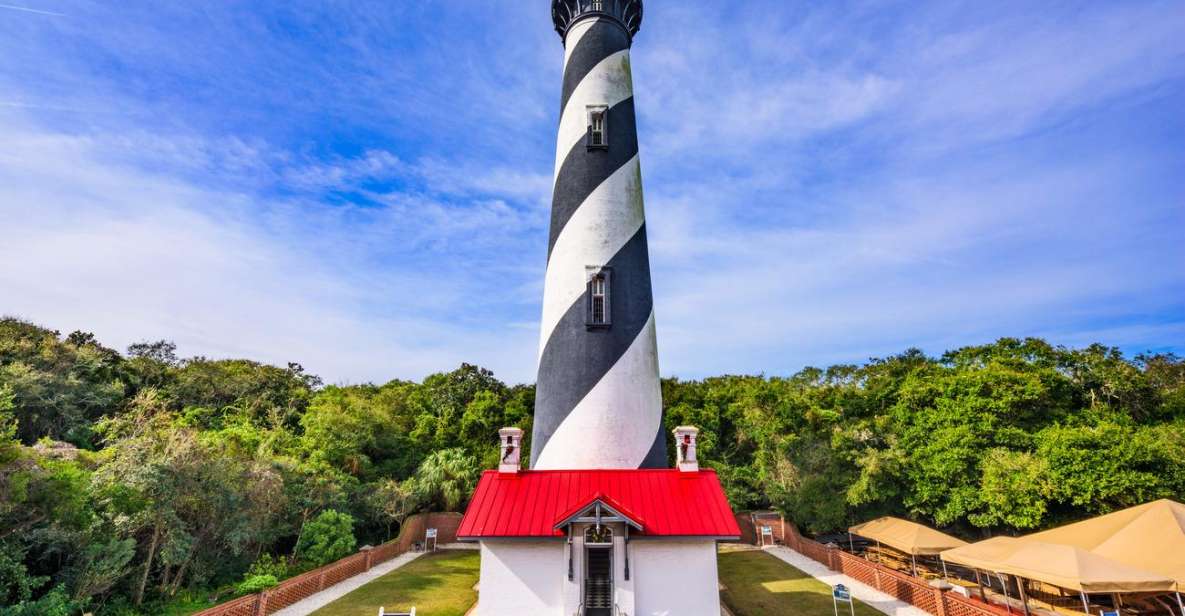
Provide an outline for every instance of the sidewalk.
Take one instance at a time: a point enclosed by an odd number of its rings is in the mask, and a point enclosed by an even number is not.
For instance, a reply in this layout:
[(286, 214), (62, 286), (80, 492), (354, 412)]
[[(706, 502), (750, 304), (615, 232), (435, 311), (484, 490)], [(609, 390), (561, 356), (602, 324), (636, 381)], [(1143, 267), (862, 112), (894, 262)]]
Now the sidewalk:
[(766, 552), (801, 570), (820, 581), (833, 587), (838, 584), (842, 584), (849, 588), (853, 597), (875, 609), (890, 616), (932, 616), (921, 609), (910, 605), (840, 573), (832, 571), (823, 565), (795, 551), (783, 546), (764, 547)]
[(408, 552), (382, 564), (373, 567), (370, 571), (354, 576), (283, 609), (277, 612), (272, 616), (306, 616), (319, 609), (339, 599), (350, 592), (409, 563), (426, 552)]

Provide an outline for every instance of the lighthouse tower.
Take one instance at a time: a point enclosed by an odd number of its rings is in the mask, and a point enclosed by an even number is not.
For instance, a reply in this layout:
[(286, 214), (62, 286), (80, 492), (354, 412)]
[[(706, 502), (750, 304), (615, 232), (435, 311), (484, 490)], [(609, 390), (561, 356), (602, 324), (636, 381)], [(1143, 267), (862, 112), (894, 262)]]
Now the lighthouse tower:
[(552, 0), (553, 21), (564, 43), (565, 59), (541, 333), (531, 467), (538, 470), (659, 468), (666, 465), (654, 314), (629, 49), (643, 19), (642, 0)]
[(522, 429), (507, 426), (499, 432), (499, 467), (483, 473), (456, 534), (458, 540), (480, 543), (481, 567), (477, 616), (718, 616), (720, 612), (716, 542), (738, 540), (741, 533), (715, 471), (699, 468), (696, 426), (679, 426), (673, 431), (677, 463), (667, 466), (654, 317), (629, 51), (642, 19), (642, 0), (552, 0), (552, 14), (566, 52), (542, 324), (531, 466), (522, 469)]

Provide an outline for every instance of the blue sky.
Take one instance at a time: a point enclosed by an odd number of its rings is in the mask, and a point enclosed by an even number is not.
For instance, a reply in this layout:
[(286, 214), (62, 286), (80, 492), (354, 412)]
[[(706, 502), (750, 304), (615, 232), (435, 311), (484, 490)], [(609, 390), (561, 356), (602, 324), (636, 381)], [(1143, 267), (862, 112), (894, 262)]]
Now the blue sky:
[[(331, 383), (417, 378), (467, 362), (483, 364), (510, 382), (533, 382), (563, 53), (544, 0), (197, 2), (0, 0), (0, 311), (65, 331), (85, 328), (118, 348), (143, 339), (173, 339), (183, 354), (299, 362)], [(1178, 0), (968, 2), (911, 0), (690, 2), (650, 0), (634, 59), (663, 376), (793, 372), (804, 366), (860, 361), (917, 346), (931, 353), (1006, 336), (1042, 336), (1066, 346), (1100, 341), (1127, 351), (1185, 351), (1185, 2)]]

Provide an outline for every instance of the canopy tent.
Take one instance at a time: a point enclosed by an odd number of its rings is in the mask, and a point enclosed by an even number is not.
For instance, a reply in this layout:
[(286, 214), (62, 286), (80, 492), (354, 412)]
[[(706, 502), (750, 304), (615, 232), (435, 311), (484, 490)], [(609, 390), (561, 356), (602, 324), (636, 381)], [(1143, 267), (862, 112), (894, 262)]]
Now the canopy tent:
[(1181, 589), (1185, 590), (1185, 505), (1167, 499), (1156, 501), (1076, 523), (1029, 535), (1024, 539), (1075, 546), (1134, 568), (1158, 574), (1176, 581)]
[(943, 561), (986, 571), (993, 571), (995, 566), (1016, 552), (1019, 546), (1018, 538), (1001, 536), (988, 539), (983, 541), (944, 551), (939, 555)]
[(1175, 581), (1164, 575), (1134, 567), (1091, 552), (1080, 547), (1039, 541), (1028, 538), (997, 537), (989, 540), (946, 551), (940, 555), (944, 561), (984, 570), (1018, 576), (1085, 593), (1172, 592), (1176, 587)]
[(849, 532), (878, 542), (913, 556), (936, 555), (946, 550), (967, 545), (965, 541), (917, 523), (894, 517), (884, 517), (849, 528)]

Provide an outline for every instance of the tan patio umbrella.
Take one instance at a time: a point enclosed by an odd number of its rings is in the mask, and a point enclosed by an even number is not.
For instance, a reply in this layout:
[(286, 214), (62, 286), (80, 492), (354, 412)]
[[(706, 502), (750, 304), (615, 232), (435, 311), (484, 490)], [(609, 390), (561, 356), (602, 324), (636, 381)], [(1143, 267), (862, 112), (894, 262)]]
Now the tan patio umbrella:
[[(966, 566), (974, 570), (982, 599), (986, 602), (987, 598), (980, 575), (980, 570), (993, 571), (992, 566), (1013, 554), (1020, 545), (1014, 537), (995, 537), (986, 540), (945, 551), (940, 554), (943, 564), (944, 576), (946, 572), (946, 563), (949, 562)], [(1025, 614), (1029, 613), (1027, 601), (1022, 592), (1021, 600), (1025, 603)], [(1001, 585), (1007, 597), (1007, 586), (1001, 579)]]
[(993, 567), (1004, 561), (1018, 550), (1020, 546), (1020, 539), (1002, 536), (989, 539), (949, 550), (943, 551), (940, 555), (943, 561), (989, 571), (994, 571)]
[(1185, 587), (1185, 505), (1167, 499), (1156, 501), (1050, 530), (1029, 535), (1026, 539), (1076, 546), (1136, 568), (1157, 573), (1177, 581), (1180, 586)]
[(887, 516), (849, 528), (849, 533), (875, 540), (879, 545), (883, 544), (910, 555), (913, 575), (917, 575), (916, 556), (936, 555), (944, 550), (959, 546), (966, 545), (965, 541), (917, 523), (895, 517)]
[(1185, 602), (1180, 593), (1185, 587), (1185, 505), (1166, 498), (1069, 525), (1030, 535), (1026, 538), (1077, 546), (1131, 566), (1165, 575), (1175, 580), (1179, 586), (1176, 595), (1179, 610), (1185, 615)]
[(966, 545), (965, 541), (917, 523), (894, 517), (883, 517), (849, 528), (850, 533), (876, 541), (913, 556), (936, 555), (946, 550)]
[(1089, 613), (1087, 593), (1174, 592), (1177, 582), (1167, 576), (1128, 565), (1076, 546), (1038, 541), (1034, 539), (999, 537), (942, 553), (943, 560), (976, 568), (1048, 583), (1062, 588), (1079, 591), (1085, 610)]

